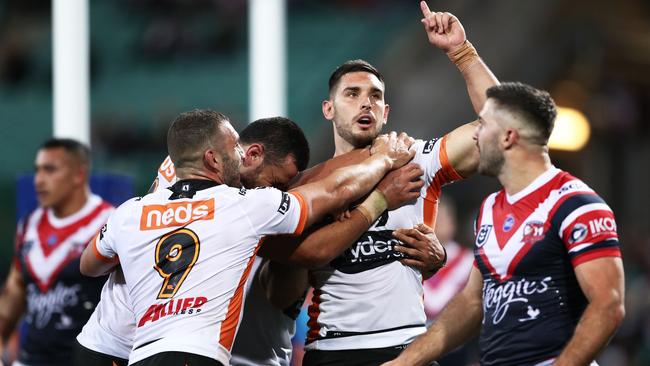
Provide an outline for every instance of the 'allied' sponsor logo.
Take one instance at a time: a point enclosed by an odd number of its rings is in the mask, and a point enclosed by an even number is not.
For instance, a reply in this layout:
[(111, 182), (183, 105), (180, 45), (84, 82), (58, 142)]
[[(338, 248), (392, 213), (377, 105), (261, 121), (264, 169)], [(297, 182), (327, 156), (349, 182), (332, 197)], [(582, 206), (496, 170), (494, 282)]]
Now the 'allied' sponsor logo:
[(165, 205), (147, 205), (143, 207), (140, 223), (140, 230), (152, 230), (164, 228), (183, 226), (193, 221), (200, 220), (209, 220), (214, 218), (214, 198), (200, 201), (178, 202), (169, 203)]
[(191, 297), (187, 298), (172, 299), (168, 302), (163, 304), (154, 304), (149, 307), (138, 323), (138, 327), (141, 327), (148, 322), (155, 322), (164, 317), (172, 315), (179, 315), (199, 313), (202, 309), (200, 307), (207, 302), (207, 298), (203, 297)]

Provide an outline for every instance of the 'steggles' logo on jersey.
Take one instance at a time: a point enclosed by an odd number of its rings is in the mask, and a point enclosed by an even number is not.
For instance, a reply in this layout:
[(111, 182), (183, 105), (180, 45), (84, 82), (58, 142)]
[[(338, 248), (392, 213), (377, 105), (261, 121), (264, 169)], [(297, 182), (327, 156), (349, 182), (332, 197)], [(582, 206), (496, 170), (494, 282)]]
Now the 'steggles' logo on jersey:
[(290, 199), (289, 195), (285, 192), (283, 192), (281, 202), (277, 212), (284, 215), (289, 210), (290, 206)]
[(477, 247), (481, 247), (486, 243), (492, 228), (492, 225), (488, 224), (482, 224), (480, 228), (476, 237), (476, 245)]

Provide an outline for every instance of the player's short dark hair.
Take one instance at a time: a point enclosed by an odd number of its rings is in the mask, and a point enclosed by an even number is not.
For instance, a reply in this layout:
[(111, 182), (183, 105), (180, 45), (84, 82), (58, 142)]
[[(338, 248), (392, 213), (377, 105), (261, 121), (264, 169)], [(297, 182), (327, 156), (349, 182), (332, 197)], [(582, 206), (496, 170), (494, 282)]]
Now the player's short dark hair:
[(377, 68), (376, 68), (368, 62), (364, 60), (360, 59), (347, 61), (336, 68), (329, 78), (329, 92), (331, 96), (331, 94), (338, 84), (341, 78), (346, 74), (356, 72), (365, 72), (370, 73), (374, 75), (384, 84), (384, 78)]
[(228, 117), (221, 113), (210, 109), (194, 109), (194, 110), (182, 113), (174, 119), (168, 130), (167, 137), (167, 143), (168, 153), (177, 168), (181, 168), (202, 158), (205, 148), (213, 146), (221, 139), (221, 125), (229, 121)]
[(288, 118), (280, 117), (267, 118), (259, 119), (249, 124), (240, 134), (240, 142), (243, 144), (259, 143), (263, 145), (265, 150), (265, 160), (272, 164), (276, 164), (285, 159), (287, 155), (291, 154), (295, 157), (296, 166), (299, 172), (307, 168), (310, 157), (310, 151), (308, 142), (303, 132), (299, 126)]
[(39, 149), (49, 149), (62, 148), (65, 152), (71, 156), (81, 165), (85, 166), (88, 171), (91, 169), (90, 149), (87, 145), (77, 140), (69, 138), (51, 138), (42, 143)]
[(539, 133), (543, 144), (547, 143), (553, 128), (557, 112), (555, 104), (549, 93), (519, 82), (506, 82), (487, 89), (487, 97), (495, 100), (500, 105), (522, 115)]

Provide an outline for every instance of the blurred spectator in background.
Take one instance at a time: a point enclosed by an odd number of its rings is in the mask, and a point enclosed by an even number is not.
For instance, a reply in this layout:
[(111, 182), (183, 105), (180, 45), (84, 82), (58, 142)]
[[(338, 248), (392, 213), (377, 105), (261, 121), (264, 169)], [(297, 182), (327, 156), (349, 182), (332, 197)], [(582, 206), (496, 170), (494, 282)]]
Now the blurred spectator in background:
[(114, 207), (90, 192), (88, 181), (90, 170), (90, 153), (88, 147), (75, 140), (67, 139), (50, 139), (41, 146), (36, 157), (34, 183), (39, 204), (38, 208), (18, 223), (14, 259), (6, 282), (0, 297), (0, 332), (3, 346), (23, 314), (25, 314), (19, 329), (20, 335), (18, 358), (14, 365), (36, 365), (43, 366), (68, 365), (75, 339), (99, 300), (99, 294), (105, 278), (89, 278), (81, 275), (79, 268), (80, 256), (90, 239), (102, 228)]
[[(439, 202), (438, 211), (435, 227), (436, 235), (445, 248), (447, 255), (447, 264), (432, 277), (424, 282), (424, 304), (427, 317), (427, 325), (431, 324), (435, 318), (454, 295), (464, 288), (469, 276), (472, 267), (473, 257), (473, 251), (467, 247), (456, 242), (457, 216), (455, 203), (449, 198), (442, 197)], [(463, 366), (478, 363), (478, 352), (476, 340), (464, 345), (438, 361), (441, 366)]]

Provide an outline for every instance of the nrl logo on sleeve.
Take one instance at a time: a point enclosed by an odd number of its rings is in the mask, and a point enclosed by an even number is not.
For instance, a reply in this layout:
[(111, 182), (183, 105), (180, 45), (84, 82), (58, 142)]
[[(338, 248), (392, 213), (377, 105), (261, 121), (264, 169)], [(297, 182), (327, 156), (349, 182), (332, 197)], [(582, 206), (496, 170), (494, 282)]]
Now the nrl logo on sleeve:
[(482, 224), (480, 228), (476, 237), (476, 245), (477, 247), (481, 247), (486, 243), (490, 233), (493, 225), (489, 224)]
[(289, 210), (290, 206), (290, 198), (288, 193), (284, 192), (283, 191), (281, 202), (279, 207), (277, 211), (278, 212), (283, 215)]
[(99, 240), (102, 240), (107, 229), (107, 224), (104, 224), (101, 229), (99, 235)]
[(427, 154), (431, 152), (432, 151), (434, 146), (438, 139), (436, 138), (428, 141), (424, 144), (423, 153), (423, 154)]

